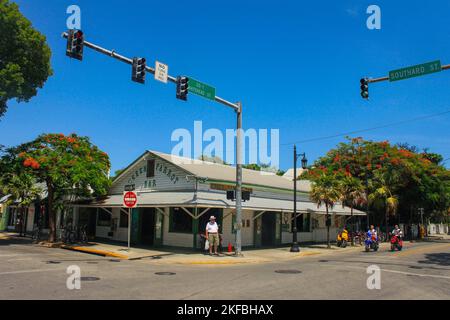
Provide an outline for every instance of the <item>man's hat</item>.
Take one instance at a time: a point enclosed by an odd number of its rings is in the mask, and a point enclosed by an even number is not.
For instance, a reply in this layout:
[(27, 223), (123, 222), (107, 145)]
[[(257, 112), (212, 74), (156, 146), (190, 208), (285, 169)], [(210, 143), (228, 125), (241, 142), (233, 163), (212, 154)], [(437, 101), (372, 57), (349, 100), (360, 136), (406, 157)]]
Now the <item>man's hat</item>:
[(216, 219), (215, 216), (210, 216), (210, 220), (215, 220)]

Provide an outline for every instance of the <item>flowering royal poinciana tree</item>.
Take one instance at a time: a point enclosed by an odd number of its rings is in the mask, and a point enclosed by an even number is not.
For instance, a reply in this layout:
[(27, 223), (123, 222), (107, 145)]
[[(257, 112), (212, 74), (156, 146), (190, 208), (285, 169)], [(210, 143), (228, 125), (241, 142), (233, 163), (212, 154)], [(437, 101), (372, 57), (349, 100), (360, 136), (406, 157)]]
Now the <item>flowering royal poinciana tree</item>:
[[(398, 200), (398, 210), (390, 210), (390, 214), (399, 213), (406, 221), (410, 216), (411, 208), (424, 207), (426, 212), (446, 212), (450, 206), (450, 171), (430, 159), (430, 152), (415, 152), (397, 145), (393, 145), (386, 141), (377, 142), (365, 140), (361, 138), (349, 138), (347, 142), (341, 143), (335, 148), (331, 150), (324, 156), (318, 159), (310, 169), (304, 173), (304, 178), (314, 181), (319, 179), (324, 174), (335, 176), (339, 181), (344, 181), (346, 177), (358, 179), (364, 188), (367, 199), (381, 188), (388, 188), (392, 196)], [(374, 208), (375, 219), (381, 222), (385, 216), (383, 208)], [(386, 177), (384, 180), (379, 177)]]
[(41, 182), (46, 185), (48, 196), (49, 224), (50, 231), (48, 240), (53, 243), (56, 239), (56, 210), (69, 197), (94, 197), (106, 195), (110, 184), (108, 177), (110, 167), (110, 163), (108, 155), (90, 142), (89, 137), (81, 137), (74, 134), (66, 136), (62, 134), (44, 134), (32, 141), (12, 148), (6, 149), (1, 161), (3, 167), (18, 167), (25, 172), (34, 176), (37, 182)]

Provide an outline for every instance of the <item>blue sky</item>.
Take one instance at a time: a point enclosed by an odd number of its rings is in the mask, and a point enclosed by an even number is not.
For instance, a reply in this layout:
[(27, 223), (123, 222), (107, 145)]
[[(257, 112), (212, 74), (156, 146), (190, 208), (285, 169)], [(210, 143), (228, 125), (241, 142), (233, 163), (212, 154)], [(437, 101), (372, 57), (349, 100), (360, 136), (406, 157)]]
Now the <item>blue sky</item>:
[[(83, 62), (65, 57), (65, 41), (60, 35), (66, 28), (66, 8), (73, 3), (79, 5), (82, 11), (82, 28), (88, 40), (128, 56), (145, 56), (150, 65), (155, 59), (167, 63), (171, 75), (188, 75), (215, 86), (219, 95), (231, 101), (242, 101), (244, 128), (280, 129), (280, 163), (283, 170), (291, 166), (292, 142), (366, 128), (450, 110), (450, 71), (394, 83), (386, 82), (370, 85), (370, 101), (362, 101), (359, 91), (359, 79), (364, 76), (375, 77), (387, 75), (389, 70), (439, 59), (445, 64), (450, 64), (450, 27), (448, 23), (449, 1), (371, 1), (353, 0), (331, 1), (153, 1), (110, 1), (16, 0), (24, 15), (45, 35), (52, 50), (52, 66), (55, 74), (29, 103), (10, 102), (8, 111), (0, 122), (0, 144), (11, 146), (30, 140), (43, 132), (73, 133), (90, 136), (93, 142), (110, 155), (114, 170), (126, 166), (147, 148), (169, 153), (174, 145), (169, 138), (175, 128), (193, 129), (194, 120), (203, 120), (203, 129), (214, 128), (224, 130), (236, 126), (233, 110), (191, 94), (187, 103), (176, 99), (174, 85), (155, 82), (149, 74), (145, 86), (130, 82), (131, 67), (86, 48)], [(364, 133), (363, 138), (415, 144), (450, 157), (450, 113), (437, 117)], [(305, 151), (311, 162), (344, 139), (340, 138), (297, 144), (299, 152)], [(382, 11), (382, 30), (369, 30), (366, 26), (366, 9), (371, 4), (378, 4)]]

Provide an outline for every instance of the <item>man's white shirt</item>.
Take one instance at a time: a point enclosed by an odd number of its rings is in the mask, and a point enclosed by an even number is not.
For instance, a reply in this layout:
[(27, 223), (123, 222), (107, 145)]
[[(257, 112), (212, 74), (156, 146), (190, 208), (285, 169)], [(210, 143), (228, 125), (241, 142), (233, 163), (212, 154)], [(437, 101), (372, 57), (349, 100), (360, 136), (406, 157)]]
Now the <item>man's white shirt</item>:
[(215, 221), (214, 223), (208, 222), (206, 226), (206, 231), (209, 233), (217, 233), (219, 228), (218, 227), (217, 223)]

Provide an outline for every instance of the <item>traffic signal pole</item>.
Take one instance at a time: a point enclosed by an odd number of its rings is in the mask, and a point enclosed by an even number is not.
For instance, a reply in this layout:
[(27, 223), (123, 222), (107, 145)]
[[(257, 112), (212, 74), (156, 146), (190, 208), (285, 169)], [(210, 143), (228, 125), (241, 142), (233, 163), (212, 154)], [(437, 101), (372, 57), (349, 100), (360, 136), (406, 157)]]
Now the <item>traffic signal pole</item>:
[[(215, 95), (214, 100), (218, 103), (231, 108), (236, 112), (237, 118), (236, 147), (236, 224), (235, 228), (236, 230), (235, 249), (236, 255), (241, 256), (242, 252), (241, 227), (242, 227), (242, 181), (242, 102), (233, 103)], [(90, 42), (84, 40), (83, 46), (103, 54), (130, 65), (134, 64), (132, 59), (124, 56), (117, 53), (113, 50), (109, 50)], [(155, 69), (147, 65), (145, 71), (155, 75)], [(175, 84), (177, 83), (177, 78), (169, 75), (167, 80)], [(68, 33), (63, 31), (62, 37), (66, 39), (68, 38)]]
[[(369, 78), (367, 79), (369, 83), (375, 83), (380, 82), (387, 81), (389, 80), (389, 76), (385, 76), (387, 77), (382, 77), (371, 79)], [(446, 65), (441, 66), (441, 70), (449, 70), (450, 68), (450, 64)]]

